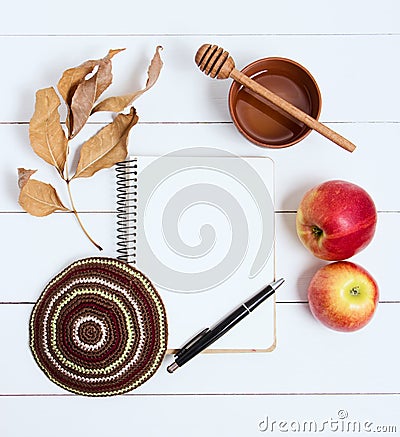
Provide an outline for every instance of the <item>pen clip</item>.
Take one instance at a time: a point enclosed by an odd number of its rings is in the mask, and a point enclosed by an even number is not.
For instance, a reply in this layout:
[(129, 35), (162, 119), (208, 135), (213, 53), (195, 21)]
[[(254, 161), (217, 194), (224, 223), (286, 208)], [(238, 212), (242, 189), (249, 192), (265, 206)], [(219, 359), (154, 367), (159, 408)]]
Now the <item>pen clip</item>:
[(179, 357), (198, 340), (204, 336), (210, 329), (209, 328), (205, 328), (205, 329), (201, 331), (187, 342), (187, 343), (183, 345), (181, 349), (175, 354), (175, 357)]

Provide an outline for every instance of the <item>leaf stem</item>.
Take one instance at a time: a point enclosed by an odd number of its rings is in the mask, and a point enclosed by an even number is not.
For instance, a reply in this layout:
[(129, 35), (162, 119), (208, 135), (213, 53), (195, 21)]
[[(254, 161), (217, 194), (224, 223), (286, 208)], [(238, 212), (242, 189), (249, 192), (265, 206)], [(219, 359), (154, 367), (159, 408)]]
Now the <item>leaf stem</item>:
[(90, 235), (84, 226), (76, 209), (74, 203), (70, 186), (70, 181), (68, 175), (68, 170), (66, 170), (67, 173), (65, 181), (66, 181), (69, 197), (72, 209), (72, 211), (76, 218), (82, 230), (87, 237), (96, 248), (101, 251), (103, 250), (101, 246), (96, 243)]
[(67, 148), (66, 160), (64, 168), (64, 171), (60, 173), (61, 178), (66, 182), (68, 193), (71, 205), (71, 211), (75, 216), (82, 230), (91, 243), (100, 251), (103, 251), (102, 247), (95, 242), (88, 232), (84, 226), (76, 209), (73, 198), (70, 186), (71, 179), (73, 179), (69, 177), (69, 170), (68, 159), (70, 152), (70, 148), (68, 143)]

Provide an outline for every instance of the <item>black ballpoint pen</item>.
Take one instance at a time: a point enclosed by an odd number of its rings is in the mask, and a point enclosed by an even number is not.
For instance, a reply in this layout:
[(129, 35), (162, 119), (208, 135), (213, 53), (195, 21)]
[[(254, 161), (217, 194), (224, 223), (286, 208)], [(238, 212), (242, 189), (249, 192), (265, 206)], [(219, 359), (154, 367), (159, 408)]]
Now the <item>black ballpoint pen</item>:
[(176, 369), (180, 367), (220, 338), (257, 307), (268, 298), (283, 284), (284, 279), (282, 278), (271, 283), (246, 301), (211, 328), (206, 328), (193, 338), (178, 351), (175, 355), (175, 360), (167, 369), (169, 373), (173, 373)]

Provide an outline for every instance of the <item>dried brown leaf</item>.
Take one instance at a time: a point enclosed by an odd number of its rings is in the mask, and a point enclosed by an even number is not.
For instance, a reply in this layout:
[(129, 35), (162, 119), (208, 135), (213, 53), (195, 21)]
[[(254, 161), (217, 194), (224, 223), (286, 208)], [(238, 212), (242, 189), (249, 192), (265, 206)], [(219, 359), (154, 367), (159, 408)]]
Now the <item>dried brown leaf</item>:
[(40, 217), (49, 215), (50, 214), (57, 210), (65, 211), (69, 211), (62, 203), (54, 187), (49, 184), (33, 179), (30, 179), (30, 175), (32, 174), (32, 170), (19, 169), (20, 178), (19, 179), (19, 184), (21, 188), (19, 198), (19, 203), (23, 209), (31, 215)]
[(37, 90), (36, 97), (35, 110), (29, 125), (29, 135), (31, 145), (36, 154), (50, 164), (56, 167), (61, 176), (63, 173), (67, 156), (68, 146), (67, 139), (61, 125), (58, 109), (60, 105), (60, 100), (53, 87)]
[(65, 70), (57, 85), (58, 90), (67, 105), (70, 104), (73, 95), (78, 85), (86, 76), (92, 72), (97, 63), (97, 60), (89, 60), (76, 67)]
[(90, 79), (86, 80), (84, 79), (78, 86), (72, 98), (69, 115), (69, 137), (72, 138), (82, 129), (90, 115), (94, 103), (96, 99), (97, 83), (97, 72)]
[(79, 66), (66, 70), (63, 74), (58, 84), (58, 89), (65, 101), (68, 107), (68, 115), (67, 124), (70, 138), (74, 137), (82, 128), (90, 115), (94, 104), (99, 97), (108, 87), (112, 81), (112, 71), (111, 58), (124, 49), (116, 49), (114, 50), (109, 50), (108, 54), (103, 58), (98, 60), (90, 60), (85, 62)]
[(161, 46), (157, 46), (156, 51), (150, 64), (148, 70), (148, 76), (145, 88), (135, 92), (127, 95), (114, 97), (110, 97), (102, 101), (94, 107), (92, 113), (100, 111), (106, 111), (119, 112), (123, 111), (126, 107), (130, 105), (139, 97), (153, 86), (156, 82), (158, 78), (163, 65), (159, 52), (162, 48)]
[(119, 114), (114, 121), (103, 128), (87, 141), (83, 145), (80, 153), (80, 157), (76, 172), (73, 178), (89, 177), (101, 169), (108, 168), (125, 159), (128, 153), (128, 138), (130, 130), (138, 121), (135, 108), (132, 107), (129, 114)]
[(100, 60), (99, 64), (99, 68), (97, 74), (97, 86), (96, 95), (95, 99), (97, 100), (100, 96), (108, 87), (112, 81), (112, 68), (111, 59), (117, 54), (125, 50), (124, 48), (122, 49), (110, 49), (108, 53), (104, 58)]
[(22, 168), (18, 168), (18, 187), (21, 189), (25, 186), (27, 182), (30, 178), (37, 170), (31, 170)]

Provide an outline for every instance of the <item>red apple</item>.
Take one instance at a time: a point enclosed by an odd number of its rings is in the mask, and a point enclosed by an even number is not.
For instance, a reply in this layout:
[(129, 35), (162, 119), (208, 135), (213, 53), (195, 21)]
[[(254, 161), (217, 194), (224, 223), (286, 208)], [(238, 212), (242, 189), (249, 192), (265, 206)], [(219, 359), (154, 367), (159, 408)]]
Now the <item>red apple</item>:
[(311, 311), (315, 318), (331, 329), (348, 332), (357, 330), (365, 326), (371, 319), (376, 309), (379, 298), (379, 292), (377, 284), (373, 278), (365, 269), (358, 265), (347, 261), (339, 261), (327, 265), (319, 269), (311, 280), (308, 290), (308, 298)]
[(298, 235), (303, 244), (317, 257), (326, 260), (335, 261), (349, 258), (367, 246), (372, 239), (376, 229), (377, 213), (373, 200), (364, 189), (352, 183), (339, 180), (331, 180), (323, 183), (309, 190), (304, 196), (299, 206), (296, 217), (296, 227)]

